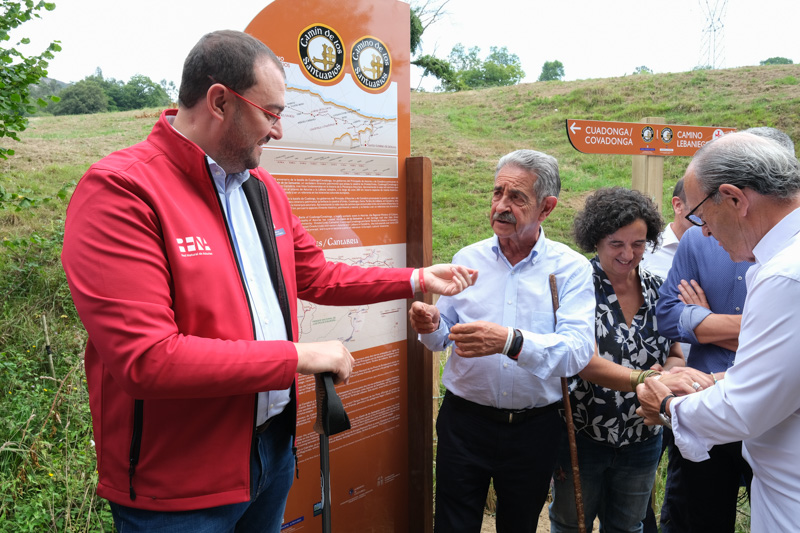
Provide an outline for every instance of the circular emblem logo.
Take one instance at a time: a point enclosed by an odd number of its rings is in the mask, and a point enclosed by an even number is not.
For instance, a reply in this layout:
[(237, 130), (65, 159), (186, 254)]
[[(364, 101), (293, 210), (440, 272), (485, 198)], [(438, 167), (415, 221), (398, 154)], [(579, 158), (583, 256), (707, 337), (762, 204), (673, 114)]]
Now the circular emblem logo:
[(642, 138), (644, 142), (648, 143), (652, 141), (654, 137), (654, 131), (652, 127), (648, 126), (646, 126), (646, 127), (642, 129)]
[(717, 129), (713, 132), (712, 139), (716, 139), (721, 137), (725, 135), (725, 134), (722, 129)]
[(383, 42), (374, 37), (366, 36), (357, 41), (351, 48), (351, 63), (358, 82), (366, 89), (375, 90), (381, 89), (389, 80), (391, 73), (391, 56)]
[(673, 137), (673, 132), (671, 128), (666, 127), (661, 130), (661, 140), (666, 144), (670, 143)]
[(322, 24), (313, 24), (302, 31), (298, 40), (298, 50), (302, 65), (309, 76), (315, 80), (326, 83), (335, 81), (343, 72), (345, 52), (342, 42), (337, 33), (332, 29)]

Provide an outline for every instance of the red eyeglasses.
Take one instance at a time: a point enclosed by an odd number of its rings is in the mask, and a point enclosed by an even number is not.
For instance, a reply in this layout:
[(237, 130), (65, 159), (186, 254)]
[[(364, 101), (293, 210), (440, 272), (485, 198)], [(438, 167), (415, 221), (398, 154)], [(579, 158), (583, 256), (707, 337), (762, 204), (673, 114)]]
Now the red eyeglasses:
[(268, 120), (270, 120), (273, 126), (281, 118), (281, 114), (276, 114), (265, 109), (246, 98), (235, 91), (227, 85), (223, 83), (218, 81), (214, 78), (208, 74), (208, 78), (213, 82), (221, 85), (231, 92), (236, 96), (242, 100), (260, 110), (266, 114)]

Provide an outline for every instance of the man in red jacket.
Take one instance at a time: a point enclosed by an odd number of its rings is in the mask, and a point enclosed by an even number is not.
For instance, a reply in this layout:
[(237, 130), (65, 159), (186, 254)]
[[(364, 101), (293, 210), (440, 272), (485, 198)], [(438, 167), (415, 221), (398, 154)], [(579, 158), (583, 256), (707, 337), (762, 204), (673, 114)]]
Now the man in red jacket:
[(98, 494), (110, 500), (116, 526), (120, 531), (279, 531), (293, 472), (293, 444), (296, 408), (295, 375), (332, 372), (337, 382), (348, 382), (354, 359), (340, 341), (298, 343), (297, 297), (328, 305), (353, 305), (410, 297), (421, 287), (440, 294), (456, 294), (476, 281), (476, 271), (442, 264), (424, 269), (361, 268), (328, 262), (291, 210), (286, 195), (271, 175), (258, 166), (263, 144), (282, 135), (285, 81), (281, 62), (263, 43), (241, 32), (221, 31), (205, 35), (191, 51), (184, 65), (178, 110), (164, 112), (145, 141), (104, 158), (89, 169), (76, 188), (67, 213), (62, 260), (76, 307), (89, 336), (85, 359), (99, 470)]

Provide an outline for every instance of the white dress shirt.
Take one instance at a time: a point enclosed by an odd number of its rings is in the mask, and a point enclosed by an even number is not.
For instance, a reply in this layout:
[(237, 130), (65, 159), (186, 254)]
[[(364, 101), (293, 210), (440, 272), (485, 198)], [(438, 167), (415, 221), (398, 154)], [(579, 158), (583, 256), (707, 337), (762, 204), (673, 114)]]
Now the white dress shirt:
[[(594, 352), (594, 329), (595, 297), (591, 266), (586, 258), (561, 243), (547, 240), (542, 229), (538, 241), (527, 258), (513, 266), (502, 253), (496, 236), (473, 244), (459, 251), (452, 262), (479, 270), (480, 275), (475, 285), (459, 295), (440, 298), (437, 304), (441, 317), (438, 331), (420, 336), (420, 340), (432, 351), (441, 351), (451, 343), (448, 339), (450, 326), (482, 320), (519, 329), (525, 338), (517, 362), (502, 354), (465, 359), (454, 353), (447, 361), (442, 378), (445, 387), (454, 394), (479, 404), (506, 409), (521, 409), (548, 405), (561, 399), (560, 377), (574, 376), (587, 365)], [(555, 326), (549, 280), (550, 273), (556, 275), (560, 305)]]
[(650, 272), (666, 280), (679, 244), (679, 240), (672, 229), (672, 223), (666, 225), (660, 236), (660, 245), (654, 252), (646, 252), (641, 259), (640, 265)]
[(697, 462), (708, 458), (707, 450), (717, 444), (743, 440), (743, 457), (750, 463), (754, 474), (751, 491), (751, 532), (770, 533), (797, 530), (800, 519), (800, 361), (797, 354), (800, 343), (800, 325), (797, 305), (800, 300), (800, 209), (796, 209), (768, 232), (754, 248), (756, 263), (747, 273), (747, 297), (744, 305), (739, 345), (733, 366), (716, 386), (698, 393), (674, 399), (670, 405), (675, 441), (684, 457)]

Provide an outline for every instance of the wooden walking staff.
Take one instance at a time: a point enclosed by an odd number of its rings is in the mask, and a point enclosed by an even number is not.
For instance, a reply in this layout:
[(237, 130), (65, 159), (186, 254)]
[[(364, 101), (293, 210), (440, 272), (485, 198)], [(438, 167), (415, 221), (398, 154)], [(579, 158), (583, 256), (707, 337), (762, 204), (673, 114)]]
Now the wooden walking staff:
[[(565, 411), (573, 479), (579, 533), (586, 533), (581, 487), (574, 424), (571, 407), (567, 382), (567, 378), (561, 377), (561, 383), (563, 402)], [(550, 273), (549, 280), (553, 306), (554, 322), (557, 323), (557, 311), (560, 306), (555, 275)]]

